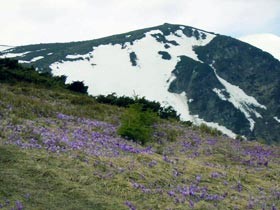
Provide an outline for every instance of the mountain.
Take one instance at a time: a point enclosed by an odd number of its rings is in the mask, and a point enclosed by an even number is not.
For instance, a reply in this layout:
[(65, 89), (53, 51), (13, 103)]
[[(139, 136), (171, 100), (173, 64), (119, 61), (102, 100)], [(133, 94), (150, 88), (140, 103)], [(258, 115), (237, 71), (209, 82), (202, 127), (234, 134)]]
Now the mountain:
[(239, 135), (245, 136), (250, 139), (264, 139), (269, 143), (279, 141), (280, 120), (280, 62), (268, 53), (241, 41), (230, 37), (209, 32), (188, 26), (168, 24), (139, 30), (94, 40), (66, 43), (40, 44), (16, 47), (1, 52), (0, 57), (10, 57), (18, 59), (20, 63), (36, 67), (38, 71), (48, 71), (56, 75), (67, 75), (67, 82), (82, 80), (89, 87), (88, 92), (93, 95), (116, 93), (117, 95), (136, 96), (144, 96), (149, 100), (154, 100), (166, 105), (172, 105), (181, 116), (182, 120), (188, 120), (198, 124), (205, 123), (209, 126), (215, 127), (232, 137)]
[(248, 43), (265, 51), (269, 53), (275, 57), (276, 59), (280, 60), (280, 37), (273, 34), (253, 34), (255, 35), (250, 35), (238, 38), (242, 41)]
[[(258, 209), (275, 210), (280, 204), (280, 188), (279, 184), (280, 164), (280, 145), (268, 145), (255, 141), (243, 141), (239, 139), (232, 139), (213, 131), (204, 125), (199, 127), (173, 119), (162, 119), (155, 115), (152, 125), (148, 122), (139, 122), (139, 115), (145, 121), (150, 121), (151, 112), (131, 107), (122, 107), (99, 103), (94, 97), (71, 91), (64, 85), (65, 77), (53, 77), (49, 74), (39, 73), (33, 68), (24, 68), (14, 60), (0, 58), (0, 200), (0, 210), (65, 210), (145, 210), (149, 209), (158, 210), (174, 209), (179, 210), (194, 210), (217, 209), (227, 210), (240, 209)], [(152, 134), (138, 136), (145, 139), (143, 145), (119, 134), (128, 119), (130, 124), (129, 131), (135, 134), (146, 134), (148, 129)]]

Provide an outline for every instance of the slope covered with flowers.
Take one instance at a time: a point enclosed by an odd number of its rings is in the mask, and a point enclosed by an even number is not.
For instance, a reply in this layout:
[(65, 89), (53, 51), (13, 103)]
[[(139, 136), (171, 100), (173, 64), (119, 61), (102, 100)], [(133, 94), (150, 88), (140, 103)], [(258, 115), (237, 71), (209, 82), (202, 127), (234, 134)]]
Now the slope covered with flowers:
[(48, 89), (36, 86), (20, 84), (14, 85), (0, 84), (0, 209), (132, 209), (236, 209), (279, 209), (280, 203), (280, 188), (279, 183), (280, 165), (280, 153), (279, 146), (270, 146), (254, 142), (241, 141), (228, 138), (224, 136), (212, 136), (200, 130), (196, 127), (191, 127), (181, 122), (159, 119), (153, 127), (154, 132), (152, 141), (143, 146), (118, 136), (117, 130), (120, 125), (120, 117), (126, 108), (100, 104), (89, 97), (59, 89)]

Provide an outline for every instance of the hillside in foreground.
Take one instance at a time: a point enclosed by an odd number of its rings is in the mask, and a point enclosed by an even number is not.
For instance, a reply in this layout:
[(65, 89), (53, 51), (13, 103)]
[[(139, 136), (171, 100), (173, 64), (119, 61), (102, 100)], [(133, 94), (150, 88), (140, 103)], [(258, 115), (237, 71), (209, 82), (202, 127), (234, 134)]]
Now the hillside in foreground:
[(125, 108), (97, 103), (95, 99), (86, 95), (72, 92), (58, 85), (54, 86), (52, 82), (47, 82), (41, 78), (40, 82), (27, 81), (21, 82), (7, 82), (2, 74), (0, 88), (0, 209), (26, 209), (30, 210), (49, 209), (160, 209), (279, 209), (280, 203), (279, 169), (280, 159), (280, 151), (278, 145), (270, 146), (253, 141), (241, 141), (228, 138), (224, 136), (212, 136), (207, 130), (174, 120), (168, 120), (158, 119), (153, 126), (153, 135), (145, 145), (136, 144), (121, 137), (117, 133), (123, 114), (127, 112)]

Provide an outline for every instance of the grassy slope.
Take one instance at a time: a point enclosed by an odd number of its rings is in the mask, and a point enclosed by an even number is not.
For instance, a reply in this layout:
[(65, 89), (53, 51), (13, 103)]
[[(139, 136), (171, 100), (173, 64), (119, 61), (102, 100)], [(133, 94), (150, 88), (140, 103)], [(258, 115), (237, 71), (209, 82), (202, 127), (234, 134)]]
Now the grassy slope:
[[(24, 84), (11, 85), (5, 84), (0, 84), (0, 201), (5, 209), (11, 209), (18, 200), (28, 209), (134, 209), (133, 205), (138, 209), (251, 209), (272, 209), (273, 204), (280, 207), (279, 164), (280, 151), (278, 146), (267, 146), (254, 142), (240, 142), (223, 137), (213, 137), (177, 122), (167, 121), (159, 121), (154, 130), (155, 143), (151, 144), (153, 152), (147, 152), (135, 153), (112, 144), (107, 145), (107, 141), (126, 141), (117, 137), (115, 129), (119, 124), (119, 119), (124, 109), (97, 103), (89, 97), (72, 93), (62, 89), (52, 90)], [(83, 136), (89, 135), (92, 141), (74, 149), (59, 139), (66, 135), (72, 143), (80, 137), (83, 142)], [(43, 134), (40, 134), (43, 128), (54, 135), (56, 147), (54, 152), (47, 148)], [(33, 138), (42, 148), (31, 148), (22, 143), (29, 143)], [(100, 141), (94, 141), (100, 137), (92, 137), (93, 132), (104, 136), (104, 144)], [(141, 146), (129, 143), (131, 147), (141, 149)], [(116, 148), (118, 154), (112, 155), (112, 148)], [(96, 123), (106, 122), (105, 126), (94, 125)], [(109, 131), (106, 130), (106, 125), (113, 128)], [(65, 114), (60, 118), (59, 113)], [(10, 201), (7, 205), (5, 199)], [(20, 138), (21, 144), (17, 143)], [(39, 129), (39, 133), (34, 132)]]

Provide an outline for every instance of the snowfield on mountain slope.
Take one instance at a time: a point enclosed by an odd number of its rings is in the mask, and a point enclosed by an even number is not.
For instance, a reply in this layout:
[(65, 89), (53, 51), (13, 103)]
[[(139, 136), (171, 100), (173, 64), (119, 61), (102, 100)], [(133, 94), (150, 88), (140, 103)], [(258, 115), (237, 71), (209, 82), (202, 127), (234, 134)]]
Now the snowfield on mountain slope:
[(225, 88), (225, 91), (229, 94), (229, 98), (226, 97), (223, 93), (223, 91), (216, 88), (212, 90), (219, 96), (219, 99), (227, 101), (233, 104), (233, 106), (240, 110), (245, 116), (249, 122), (250, 124), (250, 130), (253, 131), (255, 123), (255, 122), (252, 118), (252, 114), (256, 116), (254, 117), (261, 118), (262, 118), (261, 114), (257, 112), (254, 108), (268, 109), (265, 106), (260, 104), (254, 97), (250, 96), (249, 96), (241, 89), (237, 86), (231, 84), (227, 81), (222, 78), (217, 74), (216, 69), (212, 66), (214, 65), (210, 65), (214, 71), (217, 78)]
[[(174, 40), (179, 44), (178, 46), (170, 45), (170, 49), (165, 49), (164, 44), (157, 41), (152, 35), (155, 34), (162, 34), (161, 30), (154, 30), (145, 34), (145, 38), (132, 42), (134, 44), (126, 43), (124, 48), (120, 45), (102, 45), (94, 48), (92, 53), (93, 57), (91, 58), (90, 54), (84, 55), (68, 55), (67, 58), (89, 57), (89, 60), (79, 60), (74, 62), (70, 61), (56, 62), (50, 66), (54, 75), (67, 75), (67, 83), (76, 80), (83, 80), (89, 87), (89, 93), (93, 95), (108, 94), (114, 92), (118, 95), (123, 95), (132, 96), (136, 95), (143, 96), (150, 100), (156, 100), (166, 105), (170, 105), (177, 107), (181, 105), (182, 101), (178, 95), (168, 92), (169, 85), (172, 77), (171, 73), (174, 69), (179, 59), (178, 56), (186, 54), (196, 60), (196, 55), (192, 49), (194, 45), (205, 45), (211, 41), (216, 35), (208, 34), (207, 39), (201, 40), (197, 40), (193, 37), (189, 38), (183, 35), (181, 29), (176, 32), (179, 35), (170, 35), (165, 37), (170, 41)], [(157, 53), (160, 51), (167, 51), (171, 56), (171, 60), (165, 60)], [(133, 51), (137, 57), (137, 66), (132, 66), (129, 55)], [(191, 120), (186, 106), (184, 112), (182, 109), (180, 114), (186, 118), (183, 120)], [(81, 74), (80, 69), (84, 72)]]
[[(215, 127), (231, 137), (235, 137), (234, 133), (228, 129), (216, 123), (205, 122), (197, 116), (190, 115), (188, 105), (188, 99), (185, 93), (178, 94), (170, 93), (168, 90), (170, 84), (175, 78), (172, 72), (180, 59), (179, 56), (186, 55), (199, 62), (196, 54), (193, 50), (193, 46), (203, 46), (209, 43), (216, 35), (211, 34), (207, 34), (206, 38), (197, 40), (195, 37), (186, 37), (180, 29), (174, 33), (164, 37), (169, 41), (174, 41), (180, 45), (174, 45), (170, 44), (170, 48), (166, 49), (163, 43), (159, 42), (151, 35), (164, 34), (159, 30), (154, 30), (146, 33), (144, 38), (134, 41), (132, 44), (128, 42), (123, 46), (118, 44), (114, 45), (102, 45), (93, 48), (93, 52), (83, 55), (67, 55), (66, 59), (75, 59), (82, 58), (87, 60), (64, 61), (53, 63), (50, 67), (54, 75), (66, 75), (68, 83), (77, 80), (81, 80), (89, 87), (88, 92), (92, 95), (109, 94), (115, 92), (117, 95), (136, 96), (134, 95), (143, 96), (149, 100), (154, 100), (159, 102), (164, 105), (174, 107), (181, 116), (181, 120), (188, 120), (200, 124), (203, 122), (212, 127)], [(136, 66), (132, 66), (130, 59), (130, 53), (134, 52), (136, 56)], [(163, 59), (159, 52), (161, 51), (166, 52), (171, 56), (170, 60)], [(80, 68), (83, 72), (81, 73)]]
[(0, 56), (0, 58), (11, 58), (20, 57), (25, 55), (31, 52), (29, 50), (28, 52), (20, 53), (7, 53)]

